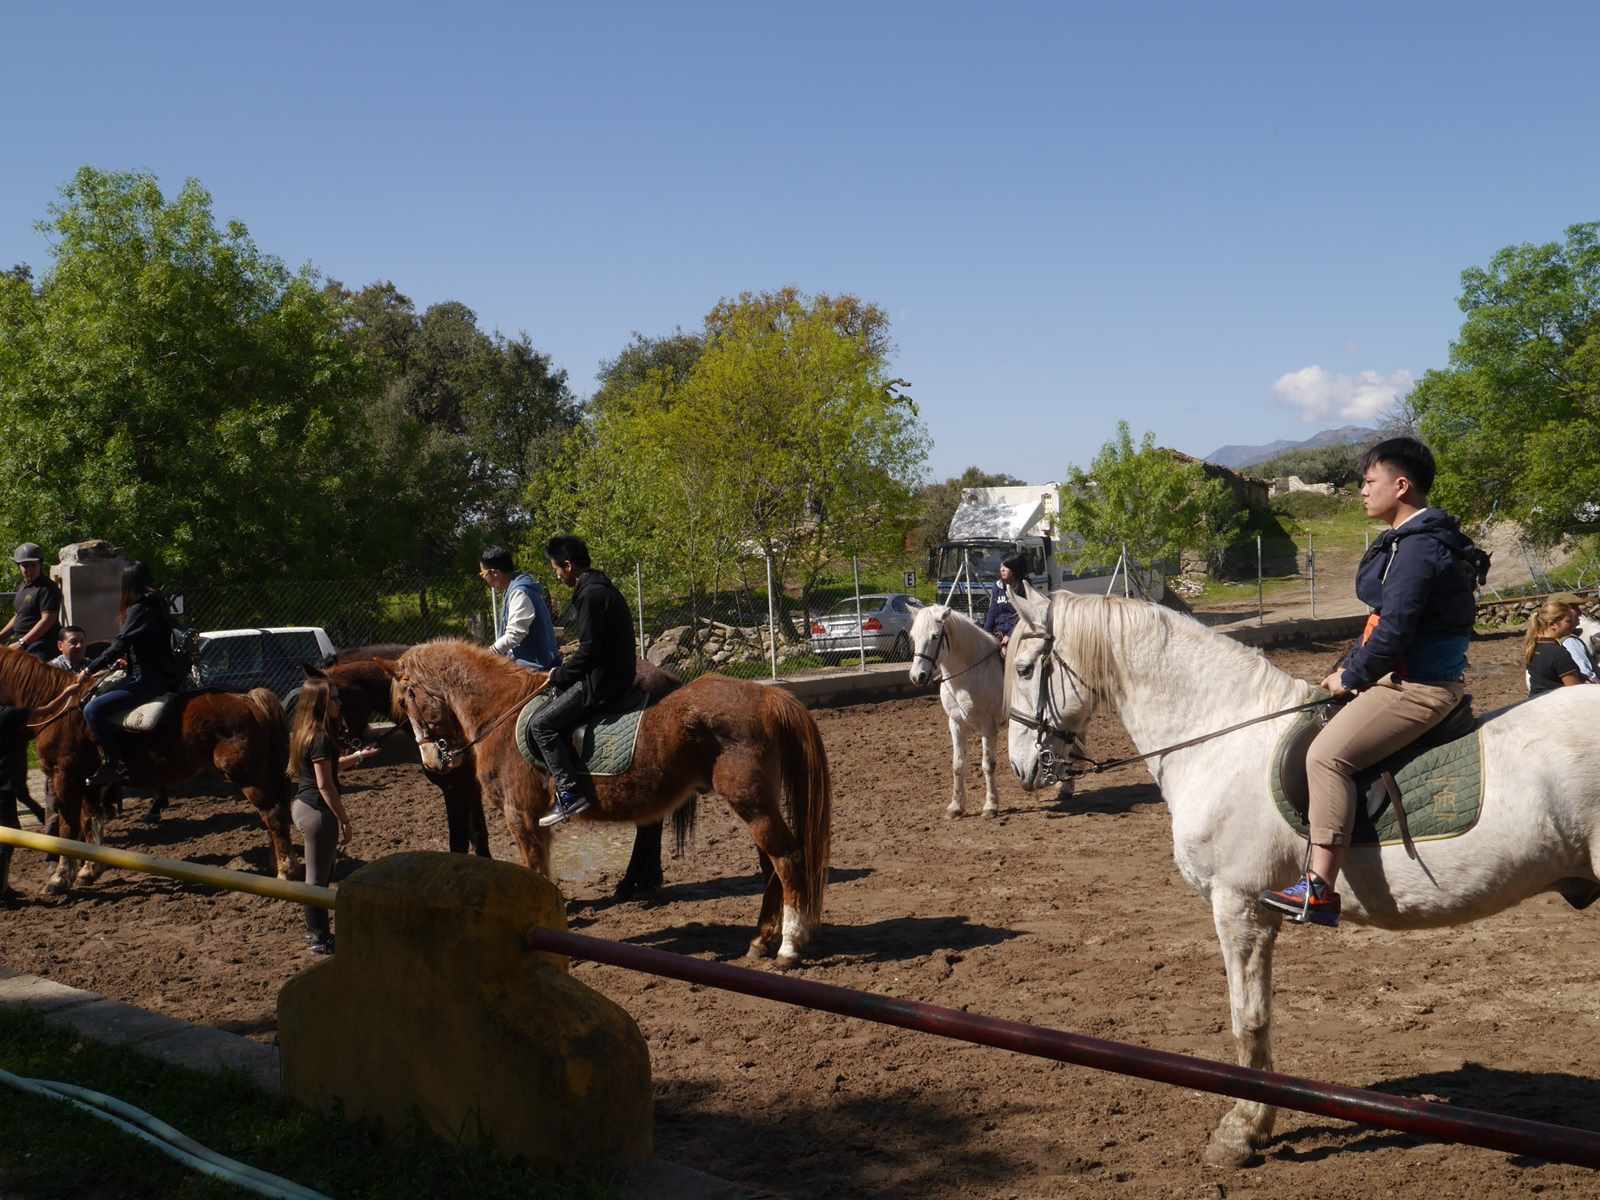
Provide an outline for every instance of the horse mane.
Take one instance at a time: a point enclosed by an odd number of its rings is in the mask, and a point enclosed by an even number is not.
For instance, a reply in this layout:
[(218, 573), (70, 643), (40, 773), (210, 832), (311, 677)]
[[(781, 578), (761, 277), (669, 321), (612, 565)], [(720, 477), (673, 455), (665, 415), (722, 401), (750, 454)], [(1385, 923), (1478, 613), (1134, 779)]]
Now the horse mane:
[(1272, 665), (1261, 651), (1219, 634), (1189, 616), (1147, 601), (1121, 597), (1087, 595), (1058, 591), (1051, 595), (1049, 620), (1060, 652), (1091, 688), (1115, 702), (1125, 696), (1129, 685), (1128, 663), (1136, 646), (1160, 659), (1168, 657), (1173, 642), (1201, 642), (1211, 662), (1240, 671), (1243, 686), (1257, 694), (1269, 696), (1299, 682)]
[(0, 680), (10, 700), (20, 707), (39, 707), (54, 699), (78, 678), (72, 672), (52, 667), (29, 654), (9, 647), (0, 647)]
[(460, 716), (462, 699), (508, 704), (527, 691), (532, 681), (529, 670), (490, 650), (460, 638), (443, 638), (413, 646), (400, 658), (400, 668), (403, 675), (449, 698)]
[(918, 623), (924, 621), (924, 614), (931, 614), (926, 620), (946, 622), (947, 635), (952, 626), (949, 618), (954, 618), (954, 628), (957, 632), (957, 636), (981, 637), (991, 649), (998, 645), (998, 639), (986, 631), (977, 623), (954, 607), (940, 604), (927, 605), (919, 611), (913, 621), (913, 633)]

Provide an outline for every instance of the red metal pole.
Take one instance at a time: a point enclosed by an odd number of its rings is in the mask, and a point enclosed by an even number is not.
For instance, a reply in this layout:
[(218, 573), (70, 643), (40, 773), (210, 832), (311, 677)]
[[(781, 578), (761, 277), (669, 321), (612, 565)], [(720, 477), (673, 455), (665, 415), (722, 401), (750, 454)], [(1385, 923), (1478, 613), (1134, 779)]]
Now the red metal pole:
[(1423, 1136), (1592, 1168), (1600, 1167), (1600, 1133), (1380, 1093), (1074, 1034), (1027, 1024), (629, 945), (535, 927), (528, 931), (527, 944), (531, 948), (1002, 1049)]

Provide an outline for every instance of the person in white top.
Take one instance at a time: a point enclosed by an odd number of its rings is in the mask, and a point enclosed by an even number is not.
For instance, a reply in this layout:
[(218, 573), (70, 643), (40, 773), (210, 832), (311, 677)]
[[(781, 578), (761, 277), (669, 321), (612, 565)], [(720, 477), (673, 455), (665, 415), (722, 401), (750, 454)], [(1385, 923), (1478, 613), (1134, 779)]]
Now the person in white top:
[(555, 640), (554, 625), (545, 591), (529, 574), (516, 572), (511, 553), (503, 547), (491, 546), (480, 555), (480, 575), (491, 587), (504, 593), (501, 609), (501, 634), (490, 647), (496, 652), (511, 658), (521, 665), (548, 671), (562, 662)]

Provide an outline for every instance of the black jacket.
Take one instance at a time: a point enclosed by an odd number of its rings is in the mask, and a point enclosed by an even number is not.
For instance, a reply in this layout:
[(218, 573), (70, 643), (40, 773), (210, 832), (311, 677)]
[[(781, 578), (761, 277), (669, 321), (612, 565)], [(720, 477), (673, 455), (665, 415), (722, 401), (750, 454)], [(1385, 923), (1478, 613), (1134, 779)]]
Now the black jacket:
[(590, 568), (579, 577), (570, 604), (563, 613), (562, 622), (568, 632), (577, 631), (578, 647), (551, 672), (551, 687), (562, 691), (580, 680), (588, 684), (590, 703), (604, 703), (619, 697), (633, 685), (636, 666), (635, 633), (630, 612), (624, 597), (603, 572)]
[(1474, 582), (1487, 573), (1488, 557), (1460, 531), (1457, 520), (1442, 509), (1427, 508), (1398, 528), (1385, 531), (1369, 548), (1357, 569), (1357, 597), (1381, 615), (1369, 639), (1350, 653), (1343, 667), (1343, 684), (1356, 689), (1370, 686), (1385, 674), (1397, 669), (1420, 681), (1436, 681), (1441, 677), (1428, 669), (1429, 650), (1446, 640), (1470, 636), (1475, 620)]
[(141, 679), (159, 681), (171, 690), (180, 686), (182, 673), (173, 654), (173, 630), (164, 599), (157, 593), (152, 593), (128, 607), (122, 628), (104, 651), (88, 664), (89, 673), (97, 672), (125, 655), (129, 660), (130, 666), (138, 668)]

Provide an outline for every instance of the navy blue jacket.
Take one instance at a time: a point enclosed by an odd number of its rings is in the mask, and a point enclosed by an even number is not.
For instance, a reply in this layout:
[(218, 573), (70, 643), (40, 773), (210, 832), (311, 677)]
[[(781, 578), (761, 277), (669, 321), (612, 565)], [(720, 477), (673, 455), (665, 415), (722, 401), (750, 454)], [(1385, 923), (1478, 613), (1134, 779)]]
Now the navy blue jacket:
[(1466, 648), (1475, 620), (1474, 582), (1487, 573), (1488, 559), (1460, 530), (1456, 519), (1443, 510), (1429, 507), (1398, 528), (1385, 531), (1368, 550), (1358, 566), (1356, 593), (1380, 618), (1367, 641), (1353, 650), (1343, 666), (1342, 682), (1353, 690), (1368, 687), (1393, 670), (1416, 682), (1442, 682), (1460, 679), (1465, 668)]
[(1004, 584), (997, 583), (992, 590), (988, 608), (982, 623), (983, 630), (998, 639), (1011, 635), (1017, 620), (1017, 613), (1010, 601)]
[(623, 694), (634, 684), (636, 657), (632, 618), (624, 597), (604, 573), (592, 568), (586, 569), (576, 582), (573, 598), (562, 620), (569, 634), (575, 630), (579, 639), (577, 649), (551, 671), (550, 684), (559, 692), (580, 681), (588, 683), (590, 704), (606, 703)]

